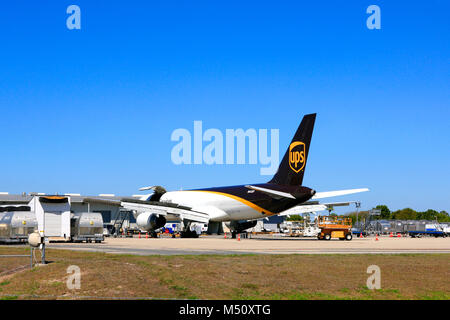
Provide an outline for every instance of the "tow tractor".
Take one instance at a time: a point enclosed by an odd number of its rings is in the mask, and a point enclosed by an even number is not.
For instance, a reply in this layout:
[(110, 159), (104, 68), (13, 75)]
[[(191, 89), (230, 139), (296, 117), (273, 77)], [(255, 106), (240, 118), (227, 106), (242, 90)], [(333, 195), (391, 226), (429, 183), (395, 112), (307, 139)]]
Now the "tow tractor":
[(352, 218), (323, 216), (318, 216), (318, 225), (320, 232), (317, 236), (319, 240), (331, 240), (331, 238), (337, 238), (341, 240), (348, 240), (348, 241), (352, 240), (352, 230), (351, 232), (352, 224)]

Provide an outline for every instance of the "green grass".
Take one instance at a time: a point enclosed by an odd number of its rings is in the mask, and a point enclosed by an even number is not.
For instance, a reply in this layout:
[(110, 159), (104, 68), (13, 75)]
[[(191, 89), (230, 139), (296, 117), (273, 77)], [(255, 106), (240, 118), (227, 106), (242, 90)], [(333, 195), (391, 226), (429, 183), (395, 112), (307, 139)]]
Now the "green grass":
[(18, 298), (18, 296), (14, 295), (3, 295), (5, 296), (0, 296), (0, 300), (17, 300)]
[[(445, 276), (450, 268), (450, 254), (350, 255), (211, 255), (149, 256), (117, 255), (95, 252), (65, 251), (67, 250), (48, 250), (47, 256), (53, 263), (40, 267), (24, 270), (0, 279), (0, 298), (5, 299), (21, 299), (41, 297), (60, 297), (65, 299), (71, 296), (109, 297), (171, 299), (293, 300), (402, 299), (450, 300), (450, 279)], [(366, 281), (369, 276), (366, 269), (370, 265), (377, 265), (381, 268), (382, 286), (381, 290), (371, 290), (367, 288)], [(82, 272), (80, 290), (70, 290), (66, 287), (67, 269), (71, 265), (78, 265)], [(0, 247), (0, 253), (20, 253), (25, 248)], [(16, 260), (2, 266), (7, 269), (12, 265), (22, 262)]]
[(420, 296), (420, 299), (423, 300), (450, 300), (450, 294), (447, 292), (436, 291), (434, 292), (430, 292), (426, 294)]

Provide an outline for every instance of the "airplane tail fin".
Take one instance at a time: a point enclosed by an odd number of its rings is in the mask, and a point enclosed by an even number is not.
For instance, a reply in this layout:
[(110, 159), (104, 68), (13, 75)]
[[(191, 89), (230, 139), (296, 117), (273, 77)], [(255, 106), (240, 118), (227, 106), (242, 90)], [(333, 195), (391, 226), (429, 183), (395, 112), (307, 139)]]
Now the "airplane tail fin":
[(310, 144), (315, 122), (316, 114), (305, 115), (292, 140), (280, 164), (277, 172), (269, 183), (283, 185), (300, 186), (302, 183), (309, 151)]

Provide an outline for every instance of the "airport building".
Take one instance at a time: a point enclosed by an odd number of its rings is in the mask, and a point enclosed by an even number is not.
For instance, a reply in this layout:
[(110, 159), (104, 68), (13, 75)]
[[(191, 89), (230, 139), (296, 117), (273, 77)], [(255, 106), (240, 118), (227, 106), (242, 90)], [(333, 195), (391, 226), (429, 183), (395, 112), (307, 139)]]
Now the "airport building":
[[(120, 207), (111, 205), (106, 203), (89, 203), (84, 201), (84, 199), (91, 198), (107, 198), (107, 199), (120, 201), (123, 197), (118, 197), (112, 194), (101, 194), (97, 196), (82, 196), (79, 194), (65, 194), (60, 196), (70, 197), (71, 208), (70, 209), (72, 213), (85, 212), (97, 212), (102, 214), (103, 220), (105, 223), (109, 223), (117, 219), (120, 215)], [(13, 206), (22, 205), (26, 206), (35, 196), (46, 196), (42, 193), (32, 193), (28, 194), (24, 193), (20, 195), (12, 195), (2, 192), (4, 193), (0, 193), (0, 205), (3, 206), (11, 205)], [(135, 221), (131, 221), (133, 224)]]
[[(115, 206), (105, 202), (86, 202), (85, 199), (100, 199), (100, 198), (120, 201), (121, 197), (109, 194), (102, 194), (98, 196), (90, 197), (82, 196), (79, 194), (68, 194), (56, 196), (50, 196), (40, 193), (35, 193), (16, 195), (12, 195), (4, 192), (0, 194), (0, 237), (7, 238), (14, 228), (18, 231), (17, 226), (12, 226), (13, 221), (21, 221), (22, 225), (20, 236), (16, 237), (18, 239), (26, 238), (25, 234), (29, 233), (30, 228), (25, 231), (24, 226), (37, 225), (42, 226), (45, 220), (45, 228), (48, 235), (54, 237), (67, 238), (67, 235), (72, 235), (95, 224), (97, 233), (99, 232), (98, 228), (101, 227), (101, 233), (110, 233), (120, 229), (137, 230), (136, 221), (131, 211), (125, 210), (119, 206)], [(52, 197), (67, 199), (59, 203), (56, 201), (52, 201)], [(89, 221), (88, 226), (83, 226), (83, 221), (89, 217)], [(79, 226), (76, 230), (74, 232), (74, 226)], [(32, 215), (28, 214), (31, 212), (35, 213)], [(26, 214), (27, 219), (23, 218)]]
[[(102, 202), (100, 199), (106, 199), (119, 202), (125, 197), (120, 197), (113, 194), (100, 194), (97, 196), (83, 196), (79, 194), (71, 194), (60, 195), (70, 198), (70, 213), (74, 214), (85, 213), (100, 213), (103, 220), (104, 228), (110, 231), (115, 227), (133, 231), (138, 231), (136, 220), (131, 211), (127, 211), (119, 206), (112, 205), (106, 202)], [(10, 206), (27, 206), (34, 197), (43, 197), (47, 195), (40, 193), (35, 193), (15, 195), (4, 192), (0, 194), (0, 206), (6, 207)], [(276, 232), (280, 229), (280, 225), (285, 221), (286, 217), (278, 216), (271, 216), (266, 219), (262, 219), (255, 230), (262, 231), (272, 231)], [(92, 201), (87, 202), (85, 199), (99, 199), (98, 202)], [(228, 230), (227, 226), (223, 226), (219, 231)], [(131, 196), (137, 199), (140, 195)]]

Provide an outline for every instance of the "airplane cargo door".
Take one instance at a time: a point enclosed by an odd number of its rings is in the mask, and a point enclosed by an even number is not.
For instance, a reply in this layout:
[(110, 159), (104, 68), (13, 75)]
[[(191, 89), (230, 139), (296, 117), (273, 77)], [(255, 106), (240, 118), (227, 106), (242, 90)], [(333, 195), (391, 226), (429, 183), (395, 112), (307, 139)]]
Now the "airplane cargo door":
[(45, 236), (52, 237), (59, 237), (61, 236), (62, 224), (62, 217), (61, 212), (45, 212), (45, 219), (44, 223), (45, 227)]

